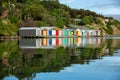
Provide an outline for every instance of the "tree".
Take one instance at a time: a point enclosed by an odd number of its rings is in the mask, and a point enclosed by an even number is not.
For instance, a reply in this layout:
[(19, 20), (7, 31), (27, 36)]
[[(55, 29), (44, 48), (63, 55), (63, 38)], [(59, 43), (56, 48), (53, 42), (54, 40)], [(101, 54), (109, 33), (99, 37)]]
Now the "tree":
[(89, 16), (84, 16), (81, 21), (80, 24), (83, 25), (90, 24), (91, 23), (90, 18)]

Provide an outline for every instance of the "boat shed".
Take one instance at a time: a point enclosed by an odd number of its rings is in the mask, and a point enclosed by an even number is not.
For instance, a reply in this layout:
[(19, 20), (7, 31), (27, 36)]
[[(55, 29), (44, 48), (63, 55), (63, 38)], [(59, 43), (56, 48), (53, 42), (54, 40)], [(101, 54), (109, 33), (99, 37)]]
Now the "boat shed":
[(78, 37), (78, 36), (82, 36), (82, 33), (80, 29), (78, 28), (76, 29), (75, 30), (75, 34), (74, 35)]
[(68, 29), (63, 29), (63, 36), (68, 36)]
[(21, 27), (19, 30), (19, 36), (26, 37), (35, 37), (40, 36), (40, 29), (36, 27)]
[(55, 27), (40, 27), (41, 36), (48, 37), (49, 36), (53, 36), (53, 29), (57, 28)]
[(86, 30), (82, 30), (82, 36), (87, 36), (87, 31)]

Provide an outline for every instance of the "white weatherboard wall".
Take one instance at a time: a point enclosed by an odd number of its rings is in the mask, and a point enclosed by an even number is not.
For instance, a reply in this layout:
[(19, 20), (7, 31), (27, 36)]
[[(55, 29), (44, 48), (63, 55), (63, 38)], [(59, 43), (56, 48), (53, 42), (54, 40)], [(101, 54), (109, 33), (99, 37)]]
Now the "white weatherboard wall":
[(52, 36), (56, 36), (56, 30), (52, 30)]
[(59, 36), (62, 36), (62, 30), (59, 30)]
[(36, 28), (36, 36), (41, 36), (41, 32), (39, 28)]

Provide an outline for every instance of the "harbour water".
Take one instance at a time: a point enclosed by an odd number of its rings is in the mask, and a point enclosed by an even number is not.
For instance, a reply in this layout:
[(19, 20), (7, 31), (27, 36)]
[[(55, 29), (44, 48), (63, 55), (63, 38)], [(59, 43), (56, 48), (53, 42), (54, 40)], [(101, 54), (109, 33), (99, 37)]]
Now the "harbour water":
[(0, 79), (3, 80), (120, 80), (120, 39), (119, 37), (115, 37), (111, 38), (112, 37), (106, 38), (97, 37), (94, 37), (90, 38), (51, 38), (31, 39), (9, 40), (1, 40), (0, 43)]

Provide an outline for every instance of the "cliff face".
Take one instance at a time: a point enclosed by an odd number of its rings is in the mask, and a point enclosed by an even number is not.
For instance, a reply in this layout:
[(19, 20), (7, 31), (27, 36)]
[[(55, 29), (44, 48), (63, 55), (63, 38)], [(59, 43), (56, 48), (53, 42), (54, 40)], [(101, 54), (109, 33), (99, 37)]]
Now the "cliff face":
[[(120, 30), (115, 26), (112, 27), (113, 31), (113, 35), (118, 36), (120, 36)], [(119, 25), (119, 27), (120, 27), (120, 26)]]
[(2, 18), (0, 19), (3, 19), (8, 16), (9, 10), (7, 9), (5, 9), (2, 13), (0, 17)]

